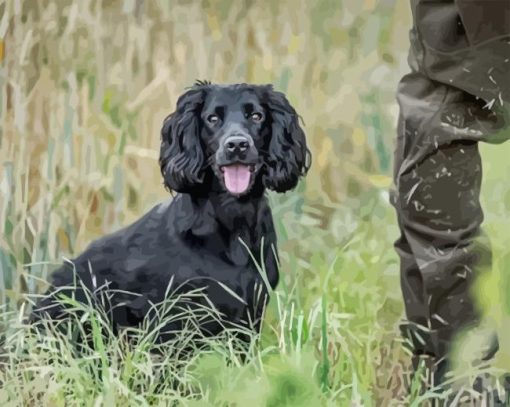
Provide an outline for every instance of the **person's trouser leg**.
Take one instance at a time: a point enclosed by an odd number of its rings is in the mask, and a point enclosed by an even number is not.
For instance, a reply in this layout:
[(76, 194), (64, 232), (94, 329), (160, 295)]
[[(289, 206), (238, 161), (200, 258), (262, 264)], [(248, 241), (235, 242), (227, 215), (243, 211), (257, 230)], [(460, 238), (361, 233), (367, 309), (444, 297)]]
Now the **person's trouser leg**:
[(479, 201), (482, 171), (477, 141), (483, 140), (502, 125), (499, 117), (484, 109), (481, 102), (457, 89), (432, 81), (419, 73), (413, 73), (403, 78), (399, 87), (398, 99), (401, 106), (395, 162), (395, 191), (393, 202), (397, 211), (401, 235), (395, 245), (401, 261), (401, 282), (408, 322), (402, 327), (415, 353), (431, 355), (439, 360), (447, 355), (454, 336), (463, 329), (477, 324), (480, 318), (471, 294), (472, 284), (477, 273), (485, 267), (490, 267), (490, 250), (480, 231), (483, 215)]
[[(510, 2), (506, 0), (410, 0), (413, 19), (410, 40), (409, 64), (413, 72), (402, 79), (398, 91), (400, 114), (395, 163), (395, 190), (391, 199), (397, 211), (401, 235), (395, 245), (401, 261), (401, 282), (407, 319), (402, 328), (417, 355), (429, 355), (434, 360), (444, 360), (450, 354), (452, 339), (466, 327), (476, 325), (480, 318), (471, 294), (473, 280), (480, 270), (490, 265), (490, 250), (480, 231), (483, 216), (479, 202), (481, 167), (477, 141), (499, 143), (509, 138), (510, 110), (503, 105), (510, 102), (510, 47)], [(492, 350), (486, 349), (485, 355), (489, 356)], [(446, 363), (442, 363), (441, 371), (445, 371)]]

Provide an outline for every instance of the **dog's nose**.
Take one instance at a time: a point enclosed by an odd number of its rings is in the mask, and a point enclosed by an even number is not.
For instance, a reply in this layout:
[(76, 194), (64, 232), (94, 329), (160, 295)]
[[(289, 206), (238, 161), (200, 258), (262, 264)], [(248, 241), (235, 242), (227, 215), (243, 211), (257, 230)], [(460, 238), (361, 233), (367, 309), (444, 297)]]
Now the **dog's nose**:
[(242, 136), (229, 136), (225, 141), (225, 145), (224, 143), (226, 150), (230, 153), (239, 152), (243, 152), (247, 151), (250, 146), (249, 140), (246, 137)]

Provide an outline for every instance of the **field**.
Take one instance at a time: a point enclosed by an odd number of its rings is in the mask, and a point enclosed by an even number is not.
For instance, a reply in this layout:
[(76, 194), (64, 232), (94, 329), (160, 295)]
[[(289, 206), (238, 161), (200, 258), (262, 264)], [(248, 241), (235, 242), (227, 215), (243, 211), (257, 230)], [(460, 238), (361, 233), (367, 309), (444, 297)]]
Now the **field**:
[[(398, 80), (408, 69), (406, 61), (410, 15), (407, 2), (399, 0), (242, 1), (226, 0), (126, 0), (122, 1), (0, 0), (0, 405), (96, 406), (187, 405), (311, 406), (320, 405), (421, 405), (425, 399), (442, 396), (429, 393), (420, 398), (409, 382), (410, 363), (397, 328), (403, 315), (398, 259), (391, 245), (398, 235), (394, 212), (388, 202), (397, 108), (394, 96)], [(112, 337), (87, 357), (74, 356), (62, 335), (41, 345), (28, 331), (22, 320), (35, 296), (44, 289), (49, 273), (64, 259), (80, 253), (90, 241), (130, 223), (157, 203), (170, 197), (163, 187), (157, 160), (161, 122), (174, 108), (178, 96), (197, 79), (223, 83), (271, 83), (286, 94), (303, 119), (314, 161), (309, 174), (296, 190), (283, 195), (269, 194), (278, 231), (282, 278), (267, 310), (262, 336), (242, 364), (228, 340), (211, 343), (211, 349), (183, 363), (175, 353), (156, 361), (142, 345), (131, 347)], [(477, 284), (477, 298), (500, 332), (502, 347), (491, 371), (496, 375), (510, 368), (510, 318), (509, 231), (510, 188), (506, 176), (510, 170), (510, 145), (483, 146), (485, 226), (494, 247), (494, 269)], [(465, 369), (465, 377), (476, 373)]]

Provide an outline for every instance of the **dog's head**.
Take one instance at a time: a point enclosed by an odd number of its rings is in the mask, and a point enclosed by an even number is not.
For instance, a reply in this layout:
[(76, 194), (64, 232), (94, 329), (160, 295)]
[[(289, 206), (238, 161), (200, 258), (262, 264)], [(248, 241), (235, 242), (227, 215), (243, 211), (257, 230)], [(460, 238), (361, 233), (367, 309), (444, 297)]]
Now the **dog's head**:
[(295, 187), (300, 177), (305, 175), (310, 165), (310, 153), (306, 145), (305, 135), (299, 124), (299, 117), (282, 92), (274, 91), (271, 85), (214, 85), (209, 83), (199, 82), (178, 99), (176, 111), (166, 118), (163, 124), (160, 157), (160, 166), (166, 187), (177, 192), (191, 193), (198, 188), (208, 188), (211, 177), (216, 177), (224, 190), (235, 196), (247, 195), (255, 187), (266, 187), (278, 192), (283, 192)]

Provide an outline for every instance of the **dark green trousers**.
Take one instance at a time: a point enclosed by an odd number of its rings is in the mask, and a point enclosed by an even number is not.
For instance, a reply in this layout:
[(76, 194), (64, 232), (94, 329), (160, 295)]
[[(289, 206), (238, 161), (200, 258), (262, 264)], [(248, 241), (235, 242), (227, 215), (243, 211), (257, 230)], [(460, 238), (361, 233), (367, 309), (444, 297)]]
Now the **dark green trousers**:
[(395, 157), (394, 184), (392, 202), (397, 212), (401, 235), (395, 244), (401, 263), (401, 283), (407, 319), (403, 329), (416, 354), (427, 354), (440, 358), (447, 356), (454, 335), (464, 328), (477, 324), (479, 317), (470, 289), (478, 271), (491, 265), (490, 248), (480, 229), (483, 215), (479, 200), (482, 172), (482, 165), (478, 149), (478, 141), (498, 143), (510, 138), (508, 103), (510, 99), (510, 0), (412, 0), (413, 26), (410, 35), (411, 42), (409, 62), (412, 72), (404, 77), (399, 84), (397, 97), (400, 109)]

